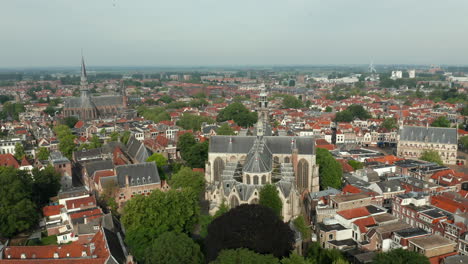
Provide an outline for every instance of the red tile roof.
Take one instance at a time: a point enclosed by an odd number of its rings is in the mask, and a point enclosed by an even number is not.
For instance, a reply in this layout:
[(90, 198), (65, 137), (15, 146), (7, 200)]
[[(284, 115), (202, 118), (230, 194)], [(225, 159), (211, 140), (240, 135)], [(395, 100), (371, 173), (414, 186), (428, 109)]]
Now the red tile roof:
[(66, 201), (66, 206), (68, 210), (71, 209), (83, 207), (96, 206), (96, 201), (94, 197), (93, 196), (89, 196), (89, 197), (75, 199)]
[(365, 233), (367, 231), (367, 227), (372, 226), (377, 224), (372, 216), (370, 217), (364, 218), (356, 220), (353, 223), (359, 227), (361, 233)]
[(21, 166), (31, 166), (31, 164), (26, 158), (26, 156), (24, 156), (21, 162)]
[(368, 216), (370, 216), (370, 214), (366, 207), (360, 207), (359, 208), (355, 208), (346, 210), (339, 211), (336, 213), (347, 219), (351, 219), (363, 217)]
[(59, 215), (60, 213), (60, 209), (65, 207), (62, 205), (50, 205), (52, 206), (47, 206), (43, 207), (42, 212), (43, 210), (43, 215), (46, 217), (55, 215)]
[[(110, 253), (104, 237), (103, 231), (101, 230), (96, 233), (90, 243), (94, 243), (94, 250), (92, 253), (89, 244), (82, 244), (75, 242), (69, 244), (41, 246), (13, 246), (4, 248), (3, 259), (0, 259), (0, 264), (32, 263), (33, 264), (101, 264), (106, 263), (110, 255)], [(55, 258), (54, 254), (57, 254), (59, 258)], [(24, 253), (25, 259), (21, 258)], [(86, 257), (82, 255), (86, 253)]]
[(15, 168), (19, 168), (19, 164), (18, 162), (12, 154), (0, 154), (0, 166), (11, 166)]
[(93, 209), (82, 211), (75, 213), (70, 214), (71, 219), (82, 218), (86, 218), (94, 216), (102, 216), (103, 214), (102, 210), (100, 208), (96, 208), (94, 209)]

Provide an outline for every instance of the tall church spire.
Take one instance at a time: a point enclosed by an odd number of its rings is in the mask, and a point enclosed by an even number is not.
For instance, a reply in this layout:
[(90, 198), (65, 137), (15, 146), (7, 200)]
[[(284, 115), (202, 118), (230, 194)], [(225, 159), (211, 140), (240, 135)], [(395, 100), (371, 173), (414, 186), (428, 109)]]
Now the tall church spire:
[(81, 75), (80, 86), (80, 90), (88, 90), (87, 74), (86, 69), (85, 63), (83, 55), (82, 54), (81, 67)]

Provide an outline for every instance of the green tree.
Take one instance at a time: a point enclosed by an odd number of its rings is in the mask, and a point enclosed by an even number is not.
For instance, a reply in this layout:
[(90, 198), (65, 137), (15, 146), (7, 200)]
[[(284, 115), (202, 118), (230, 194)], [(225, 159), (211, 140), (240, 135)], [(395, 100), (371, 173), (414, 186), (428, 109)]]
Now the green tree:
[(317, 148), (316, 151), (317, 152), (316, 157), (316, 161), (319, 166), (320, 184), (321, 189), (324, 190), (330, 187), (338, 189), (341, 187), (342, 172), (342, 168), (340, 163), (334, 158), (328, 150), (320, 148)]
[(362, 105), (358, 105), (354, 104), (352, 105), (351, 105), (345, 110), (337, 113), (335, 119), (336, 122), (350, 122), (357, 118), (361, 120), (365, 120), (371, 117), (371, 115), (366, 111)]
[(42, 171), (37, 168), (33, 168), (32, 174), (34, 179), (32, 187), (32, 192), (33, 200), (40, 208), (48, 203), (50, 198), (56, 196), (61, 188), (61, 176), (59, 172), (57, 172), (53, 166), (50, 165), (43, 169)]
[(381, 127), (382, 128), (384, 128), (388, 130), (392, 130), (398, 128), (397, 120), (394, 118), (387, 118), (382, 122)]
[(98, 148), (102, 146), (102, 143), (99, 137), (99, 136), (96, 135), (96, 134), (92, 136), (90, 143), (89, 148)]
[(170, 186), (175, 189), (182, 188), (189, 188), (193, 190), (196, 194), (200, 195), (204, 191), (205, 185), (205, 181), (203, 173), (199, 172), (194, 172), (191, 168), (187, 167), (182, 167), (178, 172), (174, 174), (169, 182)]
[(364, 166), (363, 167), (363, 163), (360, 162), (355, 160), (349, 160), (348, 163), (354, 170), (362, 169)]
[(281, 95), (279, 96), (283, 98), (282, 107), (285, 108), (292, 108), (297, 109), (302, 108), (304, 107), (303, 102), (294, 96), (290, 95)]
[(468, 116), (468, 103), (465, 103), (464, 107), (461, 109), (460, 114), (464, 116)]
[(218, 128), (216, 132), (218, 136), (219, 135), (235, 135), (235, 133), (233, 129), (226, 123), (223, 124)]
[(460, 137), (459, 140), (460, 143), (464, 149), (468, 149), (468, 136), (462, 136), (464, 137)]
[(257, 122), (257, 114), (253, 112), (250, 112), (242, 103), (238, 102), (234, 102), (220, 111), (218, 114), (217, 119), (218, 122), (223, 122), (229, 120), (234, 120), (234, 122), (240, 126), (244, 127), (248, 127), (251, 126)]
[(17, 160), (20, 160), (26, 155), (25, 152), (23, 144), (22, 144), (18, 142), (18, 143), (15, 144), (15, 155), (14, 155)]
[(378, 253), (371, 262), (374, 264), (398, 264), (402, 263), (413, 264), (429, 264), (430, 262), (428, 258), (416, 252), (411, 251), (402, 249), (398, 248), (400, 249), (396, 249), (386, 252)]
[(216, 122), (212, 119), (208, 117), (195, 115), (189, 114), (183, 114), (181, 118), (178, 120), (176, 124), (187, 130), (189, 130), (200, 131), (203, 123), (205, 123), (212, 124)]
[(281, 261), (281, 264), (314, 264), (314, 262), (308, 260), (294, 252), (287, 258), (283, 258)]
[(280, 218), (282, 215), (282, 202), (278, 194), (278, 192), (276, 186), (269, 184), (265, 184), (260, 191), (259, 198), (259, 204), (271, 208)]
[(294, 225), (301, 234), (302, 235), (302, 239), (306, 241), (310, 239), (311, 237), (311, 230), (309, 226), (307, 224), (304, 217), (301, 215), (299, 216), (293, 220), (293, 223)]
[(121, 137), (121, 141), (123, 144), (127, 144), (130, 138), (131, 134), (131, 132), (127, 130), (128, 131), (125, 131), (123, 132)]
[(311, 104), (312, 104), (310, 100), (308, 100), (305, 102), (305, 106), (308, 108), (310, 108)]
[(345, 259), (344, 257), (339, 250), (333, 249), (323, 249), (318, 242), (315, 242), (310, 244), (306, 253), (306, 257), (308, 261), (310, 261), (315, 264), (319, 264), (340, 263), (346, 264), (348, 263)]
[(148, 196), (144, 196), (140, 195), (133, 198), (125, 204), (121, 220), (126, 230), (126, 241), (137, 260), (144, 259), (145, 252), (157, 237), (165, 232), (172, 231), (189, 233), (192, 229), (199, 219), (199, 209), (198, 198), (193, 190), (186, 188), (187, 189), (175, 190), (173, 189), (166, 192), (156, 190)]
[(424, 150), (421, 155), (419, 159), (430, 162), (436, 163), (440, 165), (443, 165), (443, 162), (438, 152), (434, 150)]
[(166, 179), (166, 175), (165, 174), (164, 169), (168, 164), (168, 159), (161, 154), (157, 153), (153, 153), (150, 157), (148, 157), (146, 161), (149, 162), (155, 162), (158, 170), (159, 176), (160, 174), (161, 179)]
[(209, 145), (208, 140), (204, 142), (195, 144), (196, 145), (191, 146), (187, 152), (186, 152), (184, 160), (185, 160), (190, 167), (195, 168), (204, 168), (206, 162), (208, 158), (208, 149)]
[(243, 248), (236, 249), (230, 249), (222, 250), (216, 259), (209, 264), (257, 264), (261, 263), (266, 264), (277, 264), (279, 263), (278, 259), (271, 255), (270, 254), (266, 255), (259, 254), (253, 251)]
[(79, 121), (77, 117), (73, 116), (69, 116), (69, 117), (64, 118), (63, 123), (69, 127), (69, 128), (73, 128), (78, 121)]
[(10, 237), (19, 232), (27, 230), (37, 223), (38, 215), (36, 211), (36, 207), (31, 198), (32, 188), (32, 182), (30, 177), (27, 172), (16, 169), (12, 167), (7, 167), (1, 166), (0, 171), (0, 235), (4, 237)]
[(431, 125), (433, 127), (450, 127), (451, 125), (450, 121), (444, 116), (440, 116), (433, 121)]
[(329, 106), (328, 105), (325, 109), (325, 112), (332, 112), (333, 109)]
[(119, 139), (119, 135), (120, 137), (119, 133), (114, 131), (114, 133), (113, 131), (110, 135), (110, 137), (109, 141), (112, 142), (117, 142)]
[(144, 263), (153, 264), (172, 264), (176, 263), (193, 264), (202, 264), (204, 258), (199, 245), (185, 234), (171, 231), (173, 232), (166, 232), (157, 237), (151, 245), (145, 250), (144, 257)]
[(38, 150), (37, 158), (40, 160), (48, 160), (50, 155), (50, 151), (46, 148), (44, 147), (40, 147)]
[(50, 116), (55, 116), (55, 112), (56, 112), (55, 108), (49, 105), (43, 112)]

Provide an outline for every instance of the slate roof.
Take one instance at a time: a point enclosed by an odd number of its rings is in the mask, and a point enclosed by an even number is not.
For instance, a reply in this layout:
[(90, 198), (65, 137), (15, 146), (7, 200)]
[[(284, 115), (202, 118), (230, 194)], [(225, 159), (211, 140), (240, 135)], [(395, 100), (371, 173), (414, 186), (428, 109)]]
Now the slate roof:
[(143, 162), (145, 163), (122, 165), (115, 168), (117, 174), (117, 178), (119, 186), (124, 187), (126, 183), (125, 176), (129, 175), (129, 182), (130, 186), (142, 185), (149, 184), (156, 184), (161, 182), (159, 174), (157, 168), (156, 164), (153, 162)]
[(425, 127), (408, 126), (404, 126), (400, 133), (400, 141), (416, 141), (432, 143), (455, 144), (457, 143), (457, 130), (454, 128)]
[(86, 164), (85, 167), (87, 172), (89, 176), (93, 176), (96, 171), (109, 170), (110, 170), (114, 169), (114, 165), (112, 161), (113, 160), (101, 160), (97, 161), (92, 161)]
[(65, 102), (65, 108), (91, 108), (109, 106), (123, 106), (123, 100), (122, 96), (95, 96), (97, 97), (91, 96), (82, 96), (78, 97), (74, 97), (66, 98), (64, 104)]
[(265, 142), (262, 138), (257, 138), (247, 156), (243, 170), (245, 172), (251, 173), (255, 173), (270, 172), (272, 169), (272, 154)]
[(131, 136), (127, 144), (128, 153), (132, 158), (140, 163), (146, 162), (146, 161), (150, 155), (148, 151), (142, 142), (138, 141), (134, 136)]
[[(292, 150), (292, 146), (294, 142), (298, 149), (298, 154), (314, 154), (314, 137), (300, 137), (278, 136), (264, 136), (265, 143), (272, 154), (291, 154)], [(247, 154), (251, 149), (256, 139), (256, 136), (212, 136), (210, 140), (209, 153), (243, 153)]]

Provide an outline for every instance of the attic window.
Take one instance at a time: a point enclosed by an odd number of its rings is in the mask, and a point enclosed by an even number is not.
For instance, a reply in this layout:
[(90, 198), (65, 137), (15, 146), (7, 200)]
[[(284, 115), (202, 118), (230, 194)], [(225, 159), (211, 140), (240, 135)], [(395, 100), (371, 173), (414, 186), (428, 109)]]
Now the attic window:
[(59, 257), (58, 253), (55, 252), (53, 256), (54, 258), (58, 258)]
[(24, 253), (21, 254), (21, 259), (25, 259), (26, 258), (26, 254)]

